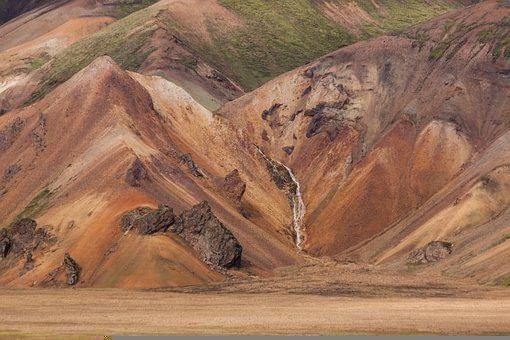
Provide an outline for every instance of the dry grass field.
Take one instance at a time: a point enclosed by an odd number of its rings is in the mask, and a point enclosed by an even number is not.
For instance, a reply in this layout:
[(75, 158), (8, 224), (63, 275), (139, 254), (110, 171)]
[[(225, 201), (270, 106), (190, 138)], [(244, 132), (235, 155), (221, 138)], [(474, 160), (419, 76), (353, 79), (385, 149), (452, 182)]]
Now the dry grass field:
[(1, 290), (0, 295), (0, 335), (6, 338), (30, 336), (53, 339), (57, 335), (67, 338), (71, 335), (85, 338), (97, 335), (126, 334), (311, 334), (325, 335), (358, 334), (510, 334), (510, 297), (478, 299), (462, 298), (426, 298), (399, 297), (377, 298), (343, 297), (273, 293), (269, 294), (212, 294), (208, 293), (198, 294), (112, 290)]

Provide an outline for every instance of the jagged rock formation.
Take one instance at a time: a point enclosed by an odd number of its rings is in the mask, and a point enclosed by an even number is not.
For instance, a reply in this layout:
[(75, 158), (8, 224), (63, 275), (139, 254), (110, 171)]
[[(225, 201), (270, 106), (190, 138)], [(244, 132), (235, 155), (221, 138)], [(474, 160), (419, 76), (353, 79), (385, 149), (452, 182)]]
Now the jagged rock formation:
[(452, 243), (440, 241), (432, 241), (422, 248), (415, 250), (409, 254), (407, 259), (407, 263), (412, 264), (424, 264), (428, 263), (437, 262), (444, 259), (450, 255), (453, 251), (453, 247)]
[(0, 151), (3, 151), (9, 148), (14, 142), (25, 126), (25, 121), (22, 117), (17, 117), (8, 125), (4, 129), (0, 131)]
[(185, 165), (186, 165), (188, 169), (192, 175), (199, 178), (204, 177), (204, 175), (200, 168), (197, 166), (193, 160), (192, 156), (188, 153), (189, 154), (183, 154), (180, 158), (180, 162)]
[(72, 286), (72, 285), (76, 285), (79, 281), (81, 272), (81, 268), (77, 262), (71, 257), (69, 253), (65, 252), (64, 259), (62, 265), (66, 279), (66, 284)]
[(146, 207), (138, 208), (127, 213), (122, 216), (121, 224), (122, 228), (125, 232), (135, 229), (141, 235), (148, 235), (160, 232), (166, 232), (175, 221), (175, 215), (172, 208), (165, 205), (159, 205), (158, 209), (153, 209)]
[(9, 229), (4, 228), (0, 230), (0, 257), (5, 258), (12, 255), (14, 257), (20, 257), (24, 254), (32, 253), (37, 250), (39, 250), (48, 244), (54, 243), (55, 238), (46, 231), (45, 228), (37, 228), (37, 222), (29, 218), (24, 218), (13, 223)]
[(281, 149), (286, 153), (286, 154), (291, 155), (293, 152), (295, 148), (294, 146), (286, 146)]
[(4, 177), (3, 175), (4, 180), (8, 182), (8, 181), (12, 180), (17, 173), (21, 171), (21, 166), (18, 164), (11, 164), (4, 172)]
[(223, 185), (223, 189), (231, 200), (239, 205), (246, 190), (246, 184), (241, 178), (238, 170), (236, 169), (227, 175), (224, 179)]
[(214, 267), (229, 268), (239, 266), (241, 262), (242, 247), (233, 235), (214, 214), (208, 202), (205, 201), (196, 205), (189, 210), (182, 213), (171, 230), (182, 237), (194, 248), (204, 261)]
[(12, 245), (12, 242), (7, 231), (7, 229), (1, 229), (0, 232), (0, 257), (2, 258), (6, 258), (9, 252)]

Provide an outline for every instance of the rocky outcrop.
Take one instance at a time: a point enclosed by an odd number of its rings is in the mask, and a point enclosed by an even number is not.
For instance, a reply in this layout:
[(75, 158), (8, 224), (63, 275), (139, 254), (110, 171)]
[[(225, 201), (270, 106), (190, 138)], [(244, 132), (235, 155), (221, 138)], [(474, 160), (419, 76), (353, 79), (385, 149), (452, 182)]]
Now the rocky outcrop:
[(29, 218), (24, 218), (17, 221), (12, 224), (10, 230), (4, 228), (0, 232), (0, 257), (4, 258), (8, 257), (13, 257), (18, 258), (29, 252), (32, 253), (37, 250), (41, 249), (46, 245), (53, 243), (56, 239), (43, 228), (37, 228), (37, 222)]
[(224, 178), (223, 185), (223, 189), (229, 198), (236, 203), (240, 203), (244, 194), (246, 190), (246, 184), (241, 178), (238, 170), (236, 169), (231, 172)]
[(0, 132), (0, 151), (7, 150), (14, 142), (21, 132), (25, 126), (26, 122), (23, 118), (17, 117), (7, 126)]
[(323, 132), (327, 133), (330, 140), (333, 141), (339, 134), (342, 124), (343, 118), (341, 112), (344, 107), (348, 102), (348, 98), (344, 102), (334, 103), (321, 103), (312, 109), (305, 111), (304, 115), (308, 117), (312, 117), (307, 129), (306, 135), (307, 139)]
[(8, 182), (8, 181), (12, 180), (17, 173), (21, 171), (22, 167), (18, 164), (13, 164), (9, 166), (8, 166), (4, 172), (4, 180)]
[(262, 113), (262, 118), (263, 120), (267, 120), (270, 117), (275, 114), (282, 105), (283, 104), (275, 103), (268, 110), (264, 110)]
[(0, 230), (0, 258), (6, 258), (9, 252), (12, 245), (12, 242), (6, 228)]
[(286, 146), (281, 149), (286, 153), (286, 154), (291, 155), (293, 152), (295, 148), (294, 146)]
[(143, 181), (148, 179), (148, 172), (145, 166), (141, 161), (140, 159), (136, 158), (136, 159), (132, 164), (128, 170), (125, 177), (126, 182), (130, 185), (134, 187), (139, 187)]
[(191, 245), (205, 262), (214, 267), (225, 268), (229, 268), (239, 266), (241, 262), (242, 247), (234, 236), (213, 213), (211, 208), (208, 202), (204, 201), (181, 214), (174, 225), (171, 230), (179, 235)]
[(131, 230), (136, 230), (141, 235), (147, 235), (154, 234), (158, 232), (165, 232), (175, 223), (176, 217), (173, 211), (173, 209), (165, 205), (161, 205), (156, 209), (152, 209), (148, 207), (143, 207), (135, 209), (123, 215), (121, 221), (121, 226), (124, 231), (127, 232)]
[(407, 262), (409, 264), (425, 264), (439, 261), (446, 258), (452, 253), (453, 249), (452, 243), (440, 241), (432, 241), (422, 248), (415, 250), (408, 255)]
[(187, 153), (189, 154), (184, 154), (180, 157), (180, 161), (182, 165), (183, 164), (187, 165), (188, 169), (193, 176), (198, 177), (204, 177), (204, 175), (200, 168), (195, 164), (192, 158), (191, 154)]
[(66, 277), (66, 281), (67, 285), (76, 285), (79, 281), (80, 276), (81, 272), (81, 268), (77, 262), (71, 257), (69, 253), (65, 253), (64, 258), (62, 265)]

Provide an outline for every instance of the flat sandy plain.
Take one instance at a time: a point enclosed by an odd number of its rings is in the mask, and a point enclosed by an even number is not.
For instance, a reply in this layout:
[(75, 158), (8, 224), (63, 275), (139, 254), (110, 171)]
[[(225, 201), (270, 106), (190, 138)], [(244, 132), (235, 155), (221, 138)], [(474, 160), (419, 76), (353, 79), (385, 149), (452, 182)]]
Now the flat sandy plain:
[(286, 294), (217, 294), (201, 293), (195, 294), (160, 292), (146, 292), (111, 290), (1, 290), (0, 295), (0, 334), (5, 338), (27, 335), (53, 338), (55, 334), (93, 335), (130, 334), (317, 334), (324, 335), (357, 334), (510, 334), (510, 298), (473, 299), (459, 298), (358, 298)]

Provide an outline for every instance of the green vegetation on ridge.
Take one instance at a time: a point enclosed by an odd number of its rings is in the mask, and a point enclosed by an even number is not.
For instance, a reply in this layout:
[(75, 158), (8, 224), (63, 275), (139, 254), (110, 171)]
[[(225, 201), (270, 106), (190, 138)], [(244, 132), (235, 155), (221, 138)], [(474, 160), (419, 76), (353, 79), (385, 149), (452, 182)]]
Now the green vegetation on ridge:
[[(362, 35), (356, 36), (323, 13), (320, 0), (219, 0), (220, 4), (240, 18), (241, 25), (228, 26), (211, 20), (207, 21), (209, 40), (197, 33), (194, 27), (186, 27), (170, 14), (148, 8), (136, 12), (114, 23), (102, 30), (73, 44), (53, 60), (38, 89), (29, 102), (39, 99), (60, 83), (64, 82), (99, 56), (108, 55), (123, 67), (130, 70), (137, 70), (152, 50), (145, 44), (157, 27), (155, 22), (166, 25), (169, 33), (178, 37), (198, 56), (238, 83), (246, 90), (252, 90), (275, 77), (358, 40), (405, 28), (438, 15), (454, 7), (456, 2), (449, 0), (378, 0), (379, 7), (375, 7), (372, 0), (355, 0), (357, 4), (375, 19), (374, 23), (362, 25)], [(156, 0), (117, 0), (116, 8), (125, 13), (150, 4)], [(190, 59), (183, 62), (193, 71), (197, 60)], [(351, 0), (329, 0), (341, 4)]]
[(135, 13), (110, 25), (104, 29), (94, 34), (76, 42), (70, 46), (53, 60), (38, 89), (32, 96), (29, 103), (41, 98), (59, 84), (64, 82), (70, 78), (97, 58), (104, 55), (110, 56), (120, 65), (124, 68), (130, 70), (137, 70), (151, 51), (147, 49), (142, 48), (148, 39), (152, 34), (156, 27), (149, 21), (144, 20), (149, 17), (148, 9)]

